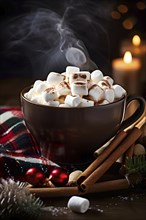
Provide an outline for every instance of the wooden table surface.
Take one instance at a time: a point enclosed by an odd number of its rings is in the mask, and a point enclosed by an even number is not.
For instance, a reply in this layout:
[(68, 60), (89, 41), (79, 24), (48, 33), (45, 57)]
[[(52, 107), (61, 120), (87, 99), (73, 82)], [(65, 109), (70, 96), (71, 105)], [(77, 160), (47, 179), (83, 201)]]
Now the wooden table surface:
[(44, 200), (43, 199), (45, 206), (49, 206), (49, 210), (44, 213), (39, 219), (40, 220), (48, 220), (46, 219), (53, 220), (53, 219), (60, 220), (90, 220), (94, 219), (107, 220), (142, 220), (146, 220), (146, 189), (142, 188), (144, 189), (131, 189), (102, 193), (96, 193), (87, 195), (81, 197), (87, 198), (90, 202), (90, 206), (87, 212), (83, 214), (79, 213), (72, 212), (71, 210), (67, 208), (67, 204), (70, 197), (58, 198), (48, 198)]

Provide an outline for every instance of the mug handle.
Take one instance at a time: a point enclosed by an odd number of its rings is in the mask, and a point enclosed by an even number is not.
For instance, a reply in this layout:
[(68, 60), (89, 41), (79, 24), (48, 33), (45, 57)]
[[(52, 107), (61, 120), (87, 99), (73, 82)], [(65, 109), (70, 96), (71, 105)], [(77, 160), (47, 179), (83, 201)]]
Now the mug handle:
[(127, 96), (126, 103), (126, 105), (125, 109), (126, 109), (129, 103), (135, 100), (138, 101), (139, 105), (133, 114), (125, 120), (124, 120), (120, 126), (120, 129), (118, 130), (123, 130), (127, 127), (128, 127), (134, 123), (141, 117), (144, 112), (146, 107), (146, 103), (144, 98), (140, 96)]

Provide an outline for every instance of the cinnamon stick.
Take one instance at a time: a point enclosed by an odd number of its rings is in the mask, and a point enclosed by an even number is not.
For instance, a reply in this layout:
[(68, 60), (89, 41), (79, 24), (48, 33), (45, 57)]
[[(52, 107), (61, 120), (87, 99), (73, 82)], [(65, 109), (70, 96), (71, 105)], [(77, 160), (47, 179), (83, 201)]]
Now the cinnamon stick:
[(128, 151), (128, 149), (132, 144), (133, 143), (140, 137), (142, 133), (140, 129), (136, 127), (135, 126), (132, 130), (118, 147), (111, 154), (100, 166), (95, 169), (92, 173), (90, 171), (90, 175), (79, 185), (79, 189), (82, 191), (88, 191), (90, 188), (111, 166), (127, 149)]
[(112, 140), (108, 147), (106, 147), (102, 153), (92, 162), (94, 163), (91, 163), (87, 169), (81, 174), (77, 180), (77, 185), (80, 185), (94, 170), (105, 160), (116, 147), (120, 144), (122, 140), (126, 137), (127, 133), (123, 130), (124, 131), (119, 132), (116, 137)]
[[(61, 197), (77, 195), (82, 195), (87, 193), (83, 193), (80, 191), (79, 191), (78, 187), (55, 187), (53, 188), (29, 188), (30, 193), (36, 193), (34, 194), (40, 197)], [(89, 193), (103, 192), (110, 191), (118, 190), (123, 189), (127, 189), (129, 186), (129, 184), (127, 180), (125, 179), (116, 179), (118, 180), (113, 180), (96, 183), (92, 186), (88, 192)]]

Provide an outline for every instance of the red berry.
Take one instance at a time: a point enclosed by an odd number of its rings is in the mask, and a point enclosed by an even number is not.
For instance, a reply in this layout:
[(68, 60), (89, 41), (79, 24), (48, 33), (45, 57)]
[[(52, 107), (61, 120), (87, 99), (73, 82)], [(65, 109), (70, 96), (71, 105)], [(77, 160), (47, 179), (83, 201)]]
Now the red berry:
[(25, 177), (26, 181), (32, 185), (36, 186), (43, 185), (45, 181), (45, 175), (38, 169), (33, 167), (31, 168), (26, 172)]
[(52, 183), (56, 186), (65, 186), (67, 184), (69, 177), (69, 176), (68, 172), (64, 169), (60, 167), (57, 167), (55, 168), (51, 171), (50, 176), (49, 178)]

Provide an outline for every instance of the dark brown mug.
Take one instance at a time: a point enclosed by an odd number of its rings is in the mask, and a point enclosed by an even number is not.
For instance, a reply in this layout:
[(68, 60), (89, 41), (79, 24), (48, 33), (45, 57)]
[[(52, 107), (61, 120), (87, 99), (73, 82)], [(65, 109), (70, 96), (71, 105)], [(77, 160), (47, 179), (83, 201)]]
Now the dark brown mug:
[[(145, 108), (145, 100), (141, 97), (137, 96), (129, 97), (125, 96), (119, 100), (109, 104), (92, 107), (68, 108), (46, 106), (44, 105), (33, 103), (23, 96), (31, 87), (27, 87), (22, 91), (21, 96), (22, 110), (24, 115), (24, 119), (28, 128), (38, 143), (41, 149), (42, 153), (40, 156), (46, 157), (56, 163), (64, 165), (67, 164), (71, 165), (87, 163), (93, 159), (93, 154), (95, 150), (96, 150), (104, 144), (120, 130), (121, 130), (128, 126), (138, 119), (143, 113)], [(134, 100), (138, 100), (139, 106), (133, 114), (133, 115), (124, 121), (123, 122), (126, 108), (129, 103)]]

